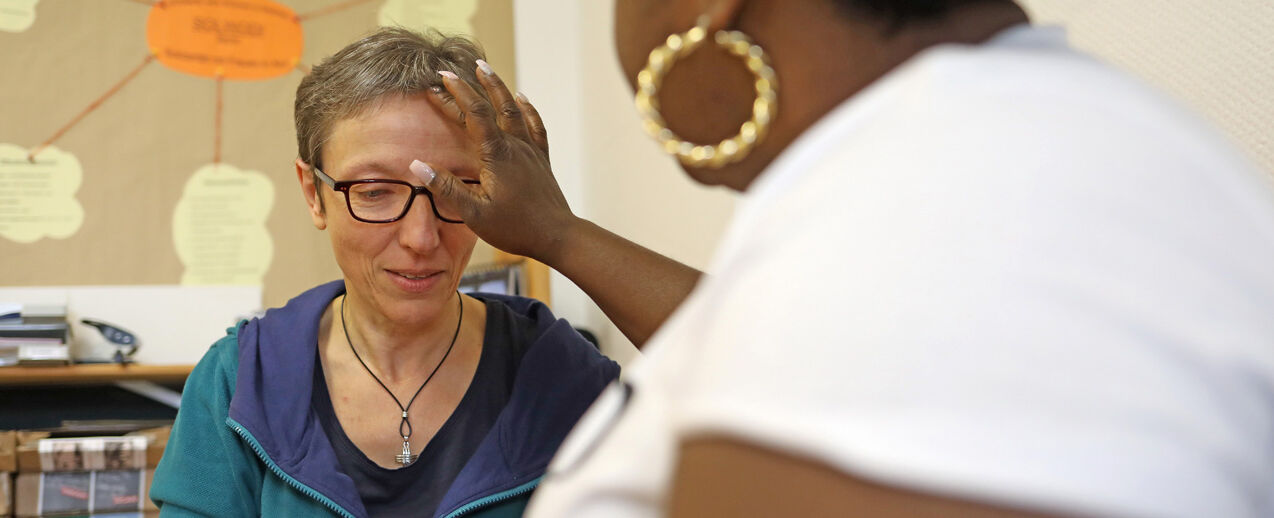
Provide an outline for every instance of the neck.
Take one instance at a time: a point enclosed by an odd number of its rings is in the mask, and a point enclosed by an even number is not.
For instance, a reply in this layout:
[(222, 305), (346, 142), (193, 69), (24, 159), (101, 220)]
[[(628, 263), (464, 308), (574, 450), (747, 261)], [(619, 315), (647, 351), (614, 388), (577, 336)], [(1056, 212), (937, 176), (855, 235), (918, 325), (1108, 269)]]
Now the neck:
[(748, 3), (737, 20), (739, 28), (763, 44), (772, 57), (781, 86), (778, 113), (769, 138), (746, 159), (735, 166), (715, 171), (696, 171), (691, 173), (707, 183), (721, 184), (740, 191), (746, 190), (773, 160), (799, 136), (831, 110), (925, 49), (942, 44), (980, 44), (1004, 29), (1030, 21), (1025, 12), (1012, 3), (979, 3), (957, 8), (941, 19), (891, 29), (887, 23), (846, 14), (836, 9), (831, 2), (795, 2), (764, 0)]
[[(343, 341), (348, 333), (348, 343), (367, 366), (387, 385), (402, 383), (417, 383), (437, 366), (452, 345), (461, 318), (459, 304), (461, 297), (458, 293), (446, 302), (435, 317), (416, 322), (396, 322), (373, 310), (355, 294), (346, 294), (337, 302), (334, 332)], [(341, 311), (341, 303), (344, 307), (343, 317)]]

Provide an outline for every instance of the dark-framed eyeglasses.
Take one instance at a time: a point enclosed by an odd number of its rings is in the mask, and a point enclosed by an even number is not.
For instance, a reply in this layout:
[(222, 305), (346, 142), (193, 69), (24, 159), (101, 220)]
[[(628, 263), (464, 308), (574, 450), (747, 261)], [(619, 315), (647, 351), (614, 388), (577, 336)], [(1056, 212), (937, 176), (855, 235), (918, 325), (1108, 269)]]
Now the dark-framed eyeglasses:
[[(414, 200), (421, 193), (427, 197), (435, 215), (441, 221), (458, 224), (463, 223), (462, 216), (440, 208), (427, 188), (423, 186), (416, 186), (404, 181), (389, 179), (368, 179), (336, 181), (316, 166), (310, 167), (322, 182), (337, 192), (343, 193), (349, 213), (356, 220), (369, 223), (392, 223), (404, 217), (410, 209)], [(482, 183), (478, 180), (462, 179), (463, 183), (472, 185)]]

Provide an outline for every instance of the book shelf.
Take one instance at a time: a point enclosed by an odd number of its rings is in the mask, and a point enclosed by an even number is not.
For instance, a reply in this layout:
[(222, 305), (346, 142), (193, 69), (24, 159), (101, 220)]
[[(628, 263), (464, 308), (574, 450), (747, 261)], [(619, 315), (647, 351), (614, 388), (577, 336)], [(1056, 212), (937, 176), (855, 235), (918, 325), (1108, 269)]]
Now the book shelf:
[(86, 385), (109, 384), (119, 381), (147, 381), (162, 384), (182, 384), (193, 368), (193, 365), (155, 365), (83, 364), (65, 366), (31, 367), (10, 367), (0, 368), (0, 386), (11, 387), (45, 385)]
[[(0, 367), (0, 387), (11, 388), (42, 386), (78, 386), (107, 385), (122, 381), (144, 381), (181, 387), (195, 365), (161, 365), (77, 364), (66, 366), (31, 367)], [(549, 273), (547, 267), (535, 261), (497, 251), (495, 261), (496, 265), (521, 267), (527, 296), (541, 300), (547, 304), (549, 300)]]
[[(503, 291), (496, 290), (497, 293), (514, 294), (538, 300), (551, 308), (550, 277), (550, 269), (545, 265), (529, 258), (506, 253), (497, 249), (489, 248), (490, 255), (471, 262), (465, 273), (466, 277), (481, 276), (485, 274), (499, 270), (515, 269), (517, 273), (517, 284), (516, 291)], [(462, 280), (462, 288), (468, 285)]]
[[(27, 366), (0, 367), (0, 429), (35, 429), (56, 428), (75, 421), (132, 420), (170, 420), (175, 416), (183, 384), (194, 368), (194, 364), (130, 364), (74, 364), (76, 365), (39, 367)], [(549, 269), (543, 264), (518, 256), (494, 252), (480, 263), (517, 270), (518, 293), (549, 303)], [(184, 357), (175, 361), (192, 361)]]

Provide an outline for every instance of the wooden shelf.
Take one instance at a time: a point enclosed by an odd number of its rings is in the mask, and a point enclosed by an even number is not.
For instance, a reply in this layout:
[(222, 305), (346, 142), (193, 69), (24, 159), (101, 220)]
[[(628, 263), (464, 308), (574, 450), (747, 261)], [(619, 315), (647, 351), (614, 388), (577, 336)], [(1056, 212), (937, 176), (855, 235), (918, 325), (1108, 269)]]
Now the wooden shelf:
[(101, 364), (78, 364), (80, 365), (40, 367), (25, 367), (17, 366), (0, 368), (0, 386), (67, 385), (82, 385), (107, 384), (117, 381), (136, 380), (160, 383), (182, 383), (193, 369), (194, 365), (137, 365)]

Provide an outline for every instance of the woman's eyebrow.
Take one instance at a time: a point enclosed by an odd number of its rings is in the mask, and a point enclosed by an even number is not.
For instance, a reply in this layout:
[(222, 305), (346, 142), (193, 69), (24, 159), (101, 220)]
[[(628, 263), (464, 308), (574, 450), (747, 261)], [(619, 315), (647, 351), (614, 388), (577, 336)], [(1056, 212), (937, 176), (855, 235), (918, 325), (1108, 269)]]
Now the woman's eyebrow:
[(349, 176), (349, 178), (342, 178), (346, 180), (353, 179), (362, 179), (386, 177), (394, 177), (391, 172), (395, 169), (382, 162), (373, 160), (364, 162), (356, 162), (343, 168), (342, 174)]
[[(344, 167), (340, 173), (342, 177), (336, 180), (375, 179), (392, 179), (408, 181), (409, 183), (418, 184), (419, 180), (406, 167), (396, 168), (382, 161), (374, 159), (370, 159), (366, 161), (355, 162)], [(465, 179), (479, 179), (480, 166), (476, 164), (460, 164), (439, 162), (437, 165), (446, 169), (456, 176)]]

